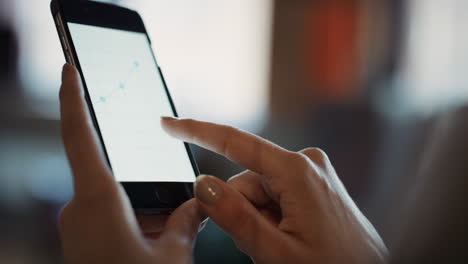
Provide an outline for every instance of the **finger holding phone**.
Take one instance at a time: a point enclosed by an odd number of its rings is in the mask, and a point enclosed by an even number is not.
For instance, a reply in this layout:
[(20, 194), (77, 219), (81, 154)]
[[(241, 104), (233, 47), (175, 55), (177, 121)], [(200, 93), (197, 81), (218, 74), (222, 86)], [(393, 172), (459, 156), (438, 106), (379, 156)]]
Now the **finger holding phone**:
[(201, 224), (204, 219), (195, 200), (189, 200), (178, 208), (169, 216), (140, 216), (136, 217), (129, 199), (121, 185), (115, 179), (105, 160), (100, 144), (87, 109), (82, 86), (79, 79), (79, 75), (75, 68), (69, 65), (65, 65), (63, 71), (63, 82), (60, 94), (62, 135), (73, 175), (74, 183), (74, 197), (63, 209), (60, 216), (60, 230), (66, 263), (136, 263), (140, 264), (151, 263), (193, 263), (193, 244)]

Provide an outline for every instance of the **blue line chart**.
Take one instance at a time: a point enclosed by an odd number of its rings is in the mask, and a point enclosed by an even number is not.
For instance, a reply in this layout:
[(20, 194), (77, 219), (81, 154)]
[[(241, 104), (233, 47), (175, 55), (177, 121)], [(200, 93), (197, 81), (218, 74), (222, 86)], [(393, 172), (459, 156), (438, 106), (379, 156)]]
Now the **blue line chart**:
[(119, 81), (115, 88), (105, 95), (103, 95), (99, 96), (97, 100), (94, 101), (94, 104), (105, 103), (113, 96), (122, 91), (126, 89), (127, 87), (128, 82), (136, 71), (138, 70), (140, 66), (140, 62), (138, 61), (134, 61), (131, 69), (124, 80), (123, 81)]

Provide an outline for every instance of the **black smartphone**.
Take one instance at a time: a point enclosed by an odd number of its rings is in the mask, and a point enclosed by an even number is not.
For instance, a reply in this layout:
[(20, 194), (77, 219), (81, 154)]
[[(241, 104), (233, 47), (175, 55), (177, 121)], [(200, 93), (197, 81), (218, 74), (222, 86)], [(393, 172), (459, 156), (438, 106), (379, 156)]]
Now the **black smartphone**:
[(67, 62), (75, 66), (80, 73), (85, 91), (86, 101), (109, 165), (115, 177), (123, 186), (137, 214), (169, 214), (182, 203), (193, 197), (193, 184), (198, 174), (198, 170), (188, 145), (171, 138), (161, 129), (160, 116), (178, 116), (164, 80), (163, 75), (151, 47), (151, 42), (139, 13), (132, 10), (114, 5), (90, 1), (78, 0), (73, 1), (61, 0), (52, 0), (51, 9), (65, 56)]

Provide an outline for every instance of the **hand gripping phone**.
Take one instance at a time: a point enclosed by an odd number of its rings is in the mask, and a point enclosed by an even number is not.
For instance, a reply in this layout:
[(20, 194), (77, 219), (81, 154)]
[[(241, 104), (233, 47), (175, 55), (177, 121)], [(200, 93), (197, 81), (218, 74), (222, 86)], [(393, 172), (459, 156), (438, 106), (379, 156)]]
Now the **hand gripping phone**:
[(151, 47), (151, 42), (141, 18), (137, 12), (119, 6), (89, 1), (52, 0), (51, 9), (66, 60), (77, 68), (81, 76), (88, 108), (108, 163), (115, 177), (123, 186), (137, 214), (169, 214), (182, 203), (193, 197), (193, 184), (198, 174), (198, 170), (188, 145), (170, 137), (160, 128), (160, 116), (177, 116), (176, 111), (159, 66)]

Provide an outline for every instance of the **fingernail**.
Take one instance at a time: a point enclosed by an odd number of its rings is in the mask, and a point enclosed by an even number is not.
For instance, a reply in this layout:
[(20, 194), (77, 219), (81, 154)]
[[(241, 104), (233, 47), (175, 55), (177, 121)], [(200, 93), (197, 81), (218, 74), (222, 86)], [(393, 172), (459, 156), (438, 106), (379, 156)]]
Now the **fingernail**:
[(167, 116), (163, 116), (162, 115), (161, 120), (166, 121), (175, 121), (179, 119), (176, 118)]
[(198, 177), (196, 182), (195, 189), (195, 194), (196, 198), (200, 200), (203, 203), (207, 205), (213, 205), (221, 199), (223, 194), (223, 190), (222, 190), (221, 186), (219, 186), (211, 176), (204, 176), (204, 175)]

